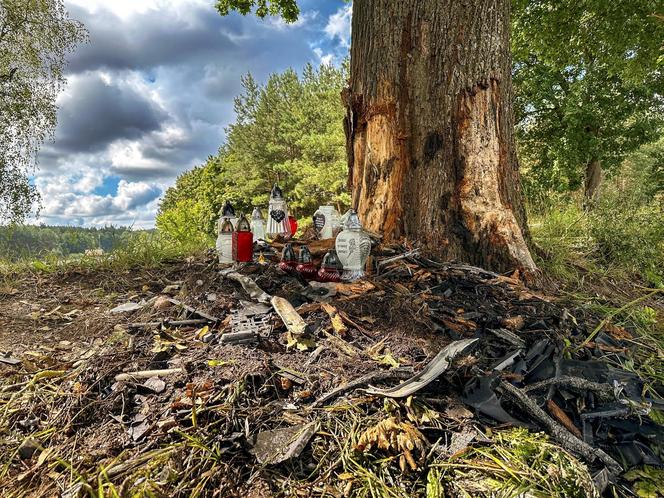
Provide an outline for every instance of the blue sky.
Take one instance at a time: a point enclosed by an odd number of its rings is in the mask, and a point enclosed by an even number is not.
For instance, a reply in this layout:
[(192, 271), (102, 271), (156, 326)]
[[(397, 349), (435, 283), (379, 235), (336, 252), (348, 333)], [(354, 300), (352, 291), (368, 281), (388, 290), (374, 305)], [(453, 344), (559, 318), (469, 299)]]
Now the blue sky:
[(69, 56), (68, 86), (59, 99), (58, 125), (54, 141), (43, 145), (35, 181), (42, 195), (42, 210), (35, 222), (86, 226), (129, 225), (139, 228), (152, 227), (160, 197), (180, 173), (205, 161), (223, 143), (225, 126), (233, 121), (233, 99), (240, 91), (240, 76), (250, 71), (258, 81), (264, 81), (270, 73), (292, 67), (299, 70), (306, 63), (338, 63), (347, 55), (350, 41), (350, 5), (340, 0), (301, 0), (301, 20), (289, 26), (278, 19), (259, 20), (234, 14), (222, 19), (215, 10), (213, 0), (66, 0), (71, 16), (85, 23), (90, 33), (90, 43), (81, 46)]

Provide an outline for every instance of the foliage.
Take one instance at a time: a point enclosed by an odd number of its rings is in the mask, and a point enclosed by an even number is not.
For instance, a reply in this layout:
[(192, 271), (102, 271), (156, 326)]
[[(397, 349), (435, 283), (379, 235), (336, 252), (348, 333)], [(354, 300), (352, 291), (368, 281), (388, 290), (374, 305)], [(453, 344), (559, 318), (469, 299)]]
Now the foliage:
[(300, 11), (295, 0), (217, 0), (216, 7), (220, 14), (224, 16), (229, 14), (230, 11), (237, 11), (244, 15), (249, 14), (255, 7), (255, 13), (259, 18), (263, 18), (269, 15), (282, 17), (287, 22), (293, 22), (297, 21)]
[(105, 252), (109, 252), (126, 245), (138, 233), (127, 228), (110, 226), (102, 228), (65, 227), (61, 226), (10, 225), (8, 226), (0, 226), (0, 260), (13, 261), (28, 259), (42, 258), (50, 256), (65, 257), (76, 254), (82, 254), (89, 250), (101, 249)]
[(659, 469), (649, 466), (645, 466), (641, 469), (635, 469), (625, 474), (625, 479), (635, 484), (633, 486), (637, 496), (641, 498), (657, 498), (662, 496), (662, 489), (661, 485), (664, 480), (664, 470)]
[(207, 234), (201, 231), (200, 227), (206, 223), (204, 207), (201, 202), (193, 199), (183, 199), (177, 201), (173, 207), (164, 211), (157, 219), (157, 229), (170, 237), (174, 241), (180, 244), (184, 245), (188, 244), (201, 245), (211, 242)]
[(592, 160), (599, 160), (604, 170), (615, 171), (626, 156), (643, 144), (657, 139), (661, 134), (664, 111), (664, 78), (661, 42), (664, 37), (664, 21), (656, 15), (658, 2), (651, 0), (637, 0), (609, 4), (603, 0), (513, 0), (513, 45), (515, 100), (515, 110), (522, 163), (530, 169), (531, 187), (546, 191), (572, 191), (581, 185), (585, 166)]
[(595, 274), (611, 273), (615, 277), (629, 278), (636, 276), (655, 285), (664, 285), (664, 190), (653, 180), (661, 169), (660, 156), (664, 142), (660, 141), (656, 144), (645, 146), (625, 161), (614, 178), (606, 183), (603, 197), (594, 210), (589, 213), (582, 211), (578, 197), (549, 192), (546, 200), (537, 195), (530, 199), (529, 214), (531, 233), (535, 242), (546, 255), (537, 263), (552, 276), (571, 282), (579, 279), (579, 272), (589, 272)]
[(179, 202), (192, 199), (191, 195), (199, 190), (202, 186), (204, 179), (204, 175), (205, 171), (203, 166), (198, 166), (181, 174), (176, 181), (177, 188), (168, 189), (162, 198), (160, 205), (161, 211), (166, 211), (175, 208)]
[[(238, 212), (250, 213), (254, 206), (266, 207), (272, 184), (278, 182), (287, 196), (292, 214), (297, 217), (310, 216), (320, 204), (334, 203), (341, 211), (349, 205), (350, 197), (346, 189), (347, 164), (345, 157), (345, 139), (342, 126), (343, 108), (340, 104), (340, 93), (346, 79), (346, 67), (338, 68), (324, 64), (317, 69), (307, 64), (300, 76), (293, 70), (271, 75), (265, 85), (259, 85), (249, 74), (242, 79), (244, 91), (235, 101), (236, 121), (227, 128), (227, 138), (218, 155), (209, 158), (205, 165), (184, 174), (178, 179), (175, 186), (166, 192), (157, 219), (157, 227), (176, 239), (183, 236), (171, 221), (181, 219), (195, 224), (197, 231), (213, 235), (219, 210), (226, 200), (231, 201)], [(193, 215), (194, 204), (198, 214)]]
[(494, 444), (487, 447), (469, 447), (462, 453), (448, 460), (443, 460), (432, 464), (430, 468), (439, 468), (441, 472), (440, 478), (454, 490), (456, 496), (519, 496), (550, 497), (554, 496), (581, 497), (596, 495), (588, 469), (571, 455), (549, 441), (547, 436), (543, 434), (531, 433), (524, 429), (514, 429), (510, 431), (496, 432)]
[(36, 156), (42, 142), (52, 134), (57, 120), (56, 98), (65, 85), (64, 71), (66, 54), (86, 38), (87, 34), (82, 24), (70, 18), (62, 0), (0, 0), (0, 144), (0, 221), (6, 220), (17, 221), (24, 219), (38, 196), (36, 190), (29, 180), (28, 173), (36, 163)]

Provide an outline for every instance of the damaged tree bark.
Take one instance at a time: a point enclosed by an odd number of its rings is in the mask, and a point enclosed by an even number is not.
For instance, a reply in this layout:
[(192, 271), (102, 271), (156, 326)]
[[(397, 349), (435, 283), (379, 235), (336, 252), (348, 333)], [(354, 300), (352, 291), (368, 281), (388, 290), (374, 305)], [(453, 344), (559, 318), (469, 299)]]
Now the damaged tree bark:
[(510, 0), (430, 1), (354, 0), (353, 11), (350, 87), (343, 94), (347, 110), (345, 125), (353, 203), (367, 229), (383, 233), (387, 240), (403, 237), (414, 239), (446, 259), (455, 259), (501, 271), (519, 268), (528, 271), (536, 270), (527, 246), (527, 231), (514, 143), (511, 104), (511, 66), (509, 40)]

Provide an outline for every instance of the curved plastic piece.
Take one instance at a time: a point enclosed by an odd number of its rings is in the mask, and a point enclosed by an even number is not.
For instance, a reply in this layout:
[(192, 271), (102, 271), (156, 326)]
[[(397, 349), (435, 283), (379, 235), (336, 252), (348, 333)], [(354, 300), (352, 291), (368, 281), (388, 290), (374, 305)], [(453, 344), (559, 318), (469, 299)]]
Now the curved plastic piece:
[(367, 390), (368, 393), (380, 395), (393, 398), (401, 398), (406, 397), (418, 391), (430, 383), (446, 371), (452, 359), (478, 340), (477, 338), (456, 341), (451, 343), (441, 350), (431, 362), (419, 373), (395, 387), (384, 389), (380, 389), (370, 386)]

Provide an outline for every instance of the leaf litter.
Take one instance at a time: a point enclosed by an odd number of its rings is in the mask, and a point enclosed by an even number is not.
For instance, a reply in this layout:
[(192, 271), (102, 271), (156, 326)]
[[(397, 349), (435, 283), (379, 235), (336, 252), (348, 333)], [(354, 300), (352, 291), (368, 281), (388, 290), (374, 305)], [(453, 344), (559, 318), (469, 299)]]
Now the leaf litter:
[[(635, 359), (631, 332), (609, 324), (584, 343), (599, 321), (585, 312), (565, 309), (554, 299), (525, 288), (517, 280), (469, 266), (433, 262), (406, 248), (386, 247), (376, 252), (373, 276), (357, 284), (336, 284), (324, 293), (273, 266), (247, 264), (223, 275), (216, 270), (212, 255), (121, 275), (94, 271), (32, 276), (12, 283), (12, 293), (0, 303), (0, 465), (0, 492), (13, 496), (423, 496), (597, 496), (609, 490), (619, 495), (650, 492), (662, 462), (663, 430), (654, 420), (664, 389), (613, 365)], [(236, 333), (251, 333), (251, 341), (227, 341)]]

